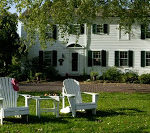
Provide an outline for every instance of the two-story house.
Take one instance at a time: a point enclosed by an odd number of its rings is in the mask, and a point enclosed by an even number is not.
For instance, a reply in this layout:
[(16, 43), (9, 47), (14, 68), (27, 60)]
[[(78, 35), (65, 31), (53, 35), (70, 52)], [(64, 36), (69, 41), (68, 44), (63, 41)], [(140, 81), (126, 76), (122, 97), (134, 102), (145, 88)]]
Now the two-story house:
[[(98, 16), (91, 26), (87, 26), (87, 24), (80, 25), (80, 28), (77, 29), (80, 34), (77, 44), (76, 43), (76, 36), (72, 33), (68, 38), (68, 42), (64, 44), (63, 39), (60, 34), (58, 30), (58, 24), (54, 31), (50, 33), (50, 36), (57, 40), (52, 46), (48, 45), (48, 47), (44, 50), (42, 50), (38, 41), (36, 41), (36, 45), (33, 45), (29, 51), (28, 58), (39, 57), (41, 65), (43, 61), (50, 65), (54, 66), (59, 72), (59, 74), (64, 75), (67, 73), (70, 75), (77, 75), (90, 74), (91, 71), (96, 71), (101, 74), (110, 67), (116, 66), (116, 67), (124, 72), (128, 72), (130, 70), (137, 72), (140, 74), (146, 73), (150, 73), (150, 26), (146, 28), (140, 24), (133, 24), (131, 33), (125, 33), (125, 31), (119, 29), (119, 25), (117, 22), (117, 18), (109, 18), (109, 21), (104, 20), (99, 17)], [(22, 24), (21, 35), (23, 36), (24, 32)]]

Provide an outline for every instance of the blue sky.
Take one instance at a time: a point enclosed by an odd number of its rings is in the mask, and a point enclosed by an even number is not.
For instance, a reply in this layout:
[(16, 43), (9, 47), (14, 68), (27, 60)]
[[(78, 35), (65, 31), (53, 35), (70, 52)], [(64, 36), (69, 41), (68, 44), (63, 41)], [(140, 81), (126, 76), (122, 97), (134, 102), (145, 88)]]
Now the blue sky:
[(12, 13), (16, 13), (15, 5), (14, 5), (8, 10)]
[[(17, 31), (19, 35), (20, 37), (21, 35), (21, 23), (18, 21)], [(15, 7), (15, 5), (13, 5), (9, 10), (9, 12), (13, 13), (17, 13)]]

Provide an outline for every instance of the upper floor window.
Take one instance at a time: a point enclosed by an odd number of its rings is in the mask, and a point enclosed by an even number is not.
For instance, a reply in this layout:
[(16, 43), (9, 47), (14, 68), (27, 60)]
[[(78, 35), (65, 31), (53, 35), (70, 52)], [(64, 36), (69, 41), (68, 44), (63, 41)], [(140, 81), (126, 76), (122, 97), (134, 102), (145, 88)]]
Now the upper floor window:
[(108, 34), (108, 24), (93, 24), (93, 28), (92, 26), (93, 30), (93, 34)]
[(146, 32), (146, 38), (150, 38), (150, 23), (147, 27)]
[(52, 38), (56, 40), (57, 38), (57, 27), (58, 26), (54, 25), (50, 28), (48, 25), (48, 28), (46, 29), (48, 29), (46, 33), (46, 37), (47, 39), (51, 39)]
[(70, 25), (69, 28), (69, 34), (77, 35), (80, 34), (84, 34), (84, 24), (79, 25), (81, 24), (73, 24), (75, 25)]
[(143, 39), (150, 38), (150, 23), (148, 26), (144, 25), (141, 25), (141, 39)]

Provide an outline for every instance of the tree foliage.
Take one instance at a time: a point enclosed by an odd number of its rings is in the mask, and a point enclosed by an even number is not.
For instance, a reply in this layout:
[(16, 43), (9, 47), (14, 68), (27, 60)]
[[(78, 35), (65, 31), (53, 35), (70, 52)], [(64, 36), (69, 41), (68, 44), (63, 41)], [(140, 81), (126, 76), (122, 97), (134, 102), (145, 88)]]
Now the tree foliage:
[(11, 14), (7, 12), (6, 12), (1, 16), (0, 17), (1, 22), (0, 25), (0, 58), (1, 64), (0, 64), (4, 69), (4, 66), (7, 72), (8, 66), (8, 65), (12, 63), (12, 56), (21, 56), (19, 55), (23, 52), (24, 48), (24, 45), (21, 45), (21, 40), (20, 42), (19, 35), (17, 33), (17, 23), (18, 23), (17, 19), (17, 15), (15, 14)]
[(36, 34), (38, 34), (40, 42), (45, 46), (46, 42), (52, 40), (48, 39), (47, 41), (45, 32), (49, 30), (53, 29), (53, 24), (59, 24), (59, 30), (61, 31), (62, 37), (64, 37), (66, 33), (66, 32), (70, 30), (70, 24), (80, 24), (87, 23), (87, 25), (89, 25), (94, 22), (94, 20), (97, 16), (101, 16), (105, 18), (112, 17), (117, 17), (119, 18), (118, 23), (119, 23), (121, 28), (123, 28), (128, 32), (130, 32), (132, 24), (137, 22), (141, 24), (148, 24), (149, 22), (150, 4), (150, 0), (22, 0), (2, 0), (2, 1), (0, 5), (4, 7), (8, 7), (4, 3), (7, 1), (7, 3), (12, 3), (12, 2), (16, 4), (16, 7), (20, 13), (20, 18), (23, 22), (26, 30), (28, 33), (28, 37), (29, 42), (33, 43), (36, 36)]

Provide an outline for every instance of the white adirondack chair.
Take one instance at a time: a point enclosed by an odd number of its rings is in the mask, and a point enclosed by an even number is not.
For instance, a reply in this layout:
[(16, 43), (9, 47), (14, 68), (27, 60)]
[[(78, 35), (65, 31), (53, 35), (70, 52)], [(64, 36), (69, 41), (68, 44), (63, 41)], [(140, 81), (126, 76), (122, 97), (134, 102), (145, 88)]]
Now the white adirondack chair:
[(12, 81), (12, 78), (4, 77), (0, 77), (0, 114), (1, 126), (3, 123), (3, 118), (7, 117), (8, 116), (14, 116), (27, 115), (27, 120), (28, 122), (29, 107), (27, 105), (28, 101), (27, 103), (27, 95), (23, 95), (25, 98), (26, 104), (26, 108), (25, 106), (23, 107), (17, 107), (17, 100), (18, 96), (17, 91), (14, 91), (11, 81)]
[[(84, 92), (82, 92), (88, 94), (92, 95), (92, 102), (88, 103), (83, 103), (82, 100), (80, 89), (79, 82), (73, 79), (66, 79), (63, 81), (62, 96), (62, 106), (63, 106), (61, 110), (59, 111), (62, 113), (67, 113), (72, 112), (72, 116), (75, 117), (76, 115), (76, 111), (92, 110), (92, 114), (96, 114), (96, 109), (97, 107), (98, 95), (99, 97), (98, 93)], [(70, 106), (65, 107), (65, 96), (67, 97), (69, 102)]]

